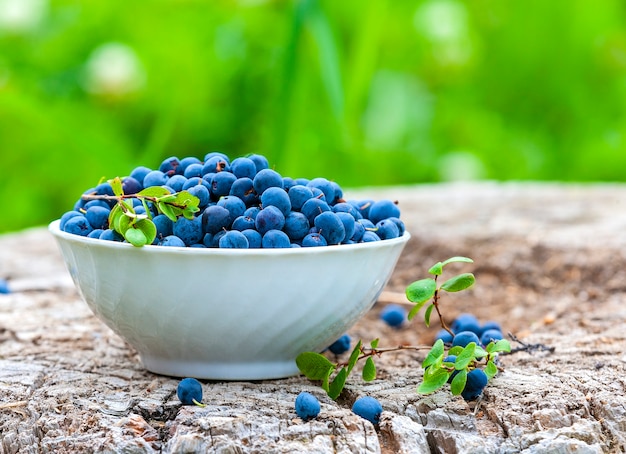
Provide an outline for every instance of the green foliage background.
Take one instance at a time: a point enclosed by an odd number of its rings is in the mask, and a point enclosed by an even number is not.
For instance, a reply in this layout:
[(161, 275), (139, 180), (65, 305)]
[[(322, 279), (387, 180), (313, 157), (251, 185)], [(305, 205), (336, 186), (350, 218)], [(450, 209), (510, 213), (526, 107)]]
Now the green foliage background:
[[(235, 157), (253, 152), (265, 154), (278, 171), (289, 176), (333, 178), (343, 186), (406, 184), (464, 178), (561, 180), (570, 181), (623, 181), (626, 158), (623, 134), (626, 130), (626, 6), (621, 0), (549, 0), (341, 0), (153, 0), (0, 0), (0, 232), (49, 222), (70, 208), (80, 193), (103, 177), (124, 176), (138, 164), (156, 167), (166, 156), (201, 156), (216, 149)], [(98, 80), (115, 62), (96, 58), (109, 45), (128, 63), (116, 86)]]

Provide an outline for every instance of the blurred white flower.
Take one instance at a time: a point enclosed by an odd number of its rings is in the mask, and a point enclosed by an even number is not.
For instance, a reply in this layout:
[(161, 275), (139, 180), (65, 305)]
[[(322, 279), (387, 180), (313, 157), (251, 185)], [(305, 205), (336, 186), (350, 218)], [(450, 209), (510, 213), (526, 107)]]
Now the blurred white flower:
[(133, 92), (141, 88), (145, 83), (145, 72), (136, 54), (132, 48), (124, 44), (111, 42), (101, 45), (92, 52), (86, 64), (84, 78), (84, 86), (87, 91), (96, 94), (123, 95)]
[(48, 0), (0, 0), (0, 31), (7, 31), (17, 33), (31, 30), (39, 25), (48, 10)]
[(469, 31), (468, 14), (465, 5), (456, 0), (430, 0), (419, 6), (414, 15), (414, 25), (417, 31), (431, 41), (437, 58), (444, 64), (464, 63), (472, 57), (473, 49)]
[(484, 178), (486, 173), (484, 165), (480, 158), (473, 153), (465, 151), (456, 151), (445, 154), (440, 158), (438, 167), (443, 181), (466, 181), (479, 180)]

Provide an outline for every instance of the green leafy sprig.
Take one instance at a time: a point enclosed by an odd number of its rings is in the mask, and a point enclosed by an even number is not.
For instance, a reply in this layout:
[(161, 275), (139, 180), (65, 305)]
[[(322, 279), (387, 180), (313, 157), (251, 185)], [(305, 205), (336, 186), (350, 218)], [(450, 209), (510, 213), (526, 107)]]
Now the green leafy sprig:
[(406, 293), (407, 299), (415, 304), (408, 314), (408, 320), (411, 320), (428, 301), (432, 299), (431, 303), (427, 308), (425, 312), (424, 319), (426, 326), (430, 327), (430, 321), (433, 309), (436, 309), (443, 329), (453, 335), (452, 331), (446, 324), (441, 312), (439, 305), (440, 291), (453, 292), (457, 292), (470, 288), (475, 282), (475, 276), (471, 273), (465, 273), (457, 275), (447, 280), (439, 286), (437, 281), (439, 276), (442, 275), (445, 266), (449, 264), (458, 262), (473, 263), (473, 260), (467, 257), (455, 256), (442, 262), (438, 262), (429, 269), (428, 273), (435, 276), (432, 278), (427, 278), (416, 281), (410, 284), (406, 289)]
[[(302, 352), (296, 359), (296, 363), (301, 372), (308, 378), (315, 381), (321, 381), (321, 386), (333, 400), (337, 399), (341, 393), (345, 385), (347, 379), (358, 361), (365, 359), (365, 363), (362, 369), (361, 375), (363, 380), (367, 382), (372, 381), (376, 378), (377, 372), (373, 357), (386, 352), (404, 350), (428, 349), (428, 346), (422, 347), (402, 346), (387, 348), (378, 348), (379, 339), (374, 339), (370, 344), (369, 348), (364, 347), (360, 339), (353, 349), (347, 362), (341, 363), (333, 363), (327, 357), (320, 353), (314, 352)], [(339, 371), (334, 376), (331, 381), (331, 376), (335, 371)]]
[[(182, 191), (172, 194), (165, 188), (161, 186), (148, 187), (135, 194), (124, 194), (122, 180), (117, 177), (108, 181), (111, 185), (114, 195), (108, 195), (86, 194), (81, 197), (85, 200), (113, 200), (117, 202), (111, 210), (108, 220), (109, 227), (123, 236), (128, 242), (137, 247), (141, 247), (147, 244), (152, 244), (156, 237), (157, 230), (152, 218), (149, 203), (153, 204), (159, 212), (165, 215), (174, 222), (181, 216), (190, 219), (194, 218), (195, 213), (199, 211), (199, 199), (186, 191)], [(145, 214), (136, 213), (131, 199), (139, 199), (145, 210)]]
[[(364, 381), (373, 381), (376, 377), (376, 368), (373, 358), (387, 352), (403, 350), (430, 350), (421, 365), (424, 370), (423, 381), (416, 390), (422, 394), (427, 394), (436, 391), (445, 385), (454, 373), (451, 383), (451, 392), (455, 395), (461, 394), (465, 387), (468, 373), (478, 367), (482, 367), (489, 380), (497, 374), (499, 369), (495, 361), (499, 352), (510, 352), (510, 343), (506, 340), (498, 340), (487, 345), (484, 349), (473, 341), (465, 347), (452, 347), (447, 354), (443, 340), (437, 340), (433, 346), (403, 346), (388, 348), (378, 348), (379, 339), (374, 339), (368, 348), (364, 348), (361, 340), (358, 341), (346, 363), (334, 363), (321, 353), (311, 352), (301, 353), (295, 360), (300, 371), (311, 380), (321, 381), (321, 386), (334, 401), (339, 397), (350, 373), (359, 360), (366, 359), (361, 375)], [(427, 271), (435, 277), (415, 281), (406, 288), (407, 299), (414, 304), (407, 317), (410, 321), (427, 302), (431, 301), (425, 312), (424, 319), (426, 326), (430, 326), (431, 313), (436, 310), (443, 328), (453, 335), (452, 330), (446, 325), (440, 306), (441, 292), (458, 292), (469, 288), (476, 282), (473, 273), (464, 273), (451, 277), (439, 285), (437, 280), (442, 274), (446, 265), (459, 262), (474, 263), (470, 258), (457, 256), (435, 264)], [(455, 362), (443, 361), (452, 355), (456, 356)], [(332, 372), (336, 373), (331, 380)]]

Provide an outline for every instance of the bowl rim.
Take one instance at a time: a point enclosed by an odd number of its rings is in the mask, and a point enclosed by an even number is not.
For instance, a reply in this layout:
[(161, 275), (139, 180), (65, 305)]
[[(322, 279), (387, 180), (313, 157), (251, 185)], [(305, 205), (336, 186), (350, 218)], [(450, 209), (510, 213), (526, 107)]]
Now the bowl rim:
[(205, 248), (170, 246), (148, 245), (141, 247), (136, 247), (129, 243), (102, 240), (65, 232), (60, 229), (60, 218), (49, 223), (48, 230), (56, 237), (70, 242), (98, 248), (128, 250), (137, 250), (150, 251), (150, 253), (180, 253), (216, 256), (227, 255), (242, 255), (246, 256), (257, 255), (265, 256), (278, 255), (318, 254), (339, 251), (383, 248), (406, 243), (412, 236), (406, 229), (402, 236), (396, 238), (370, 242), (299, 248), (259, 248), (239, 249), (217, 248)]

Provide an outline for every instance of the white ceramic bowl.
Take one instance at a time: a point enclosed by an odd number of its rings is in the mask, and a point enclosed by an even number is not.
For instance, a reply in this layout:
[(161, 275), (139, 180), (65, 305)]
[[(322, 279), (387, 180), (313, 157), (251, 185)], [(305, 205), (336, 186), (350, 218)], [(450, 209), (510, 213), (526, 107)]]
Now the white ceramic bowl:
[(390, 277), (403, 248), (409, 239), (408, 232), (401, 238), (361, 244), (292, 249), (205, 249), (152, 246), (137, 248), (129, 244), (88, 238), (60, 231), (58, 219), (50, 224), (49, 229), (57, 240), (69, 271), (82, 296), (96, 316), (138, 351), (145, 367), (152, 372), (172, 376), (227, 380), (247, 380), (279, 378), (298, 374), (295, 357), (303, 351), (321, 351), (338, 338), (371, 308)]

